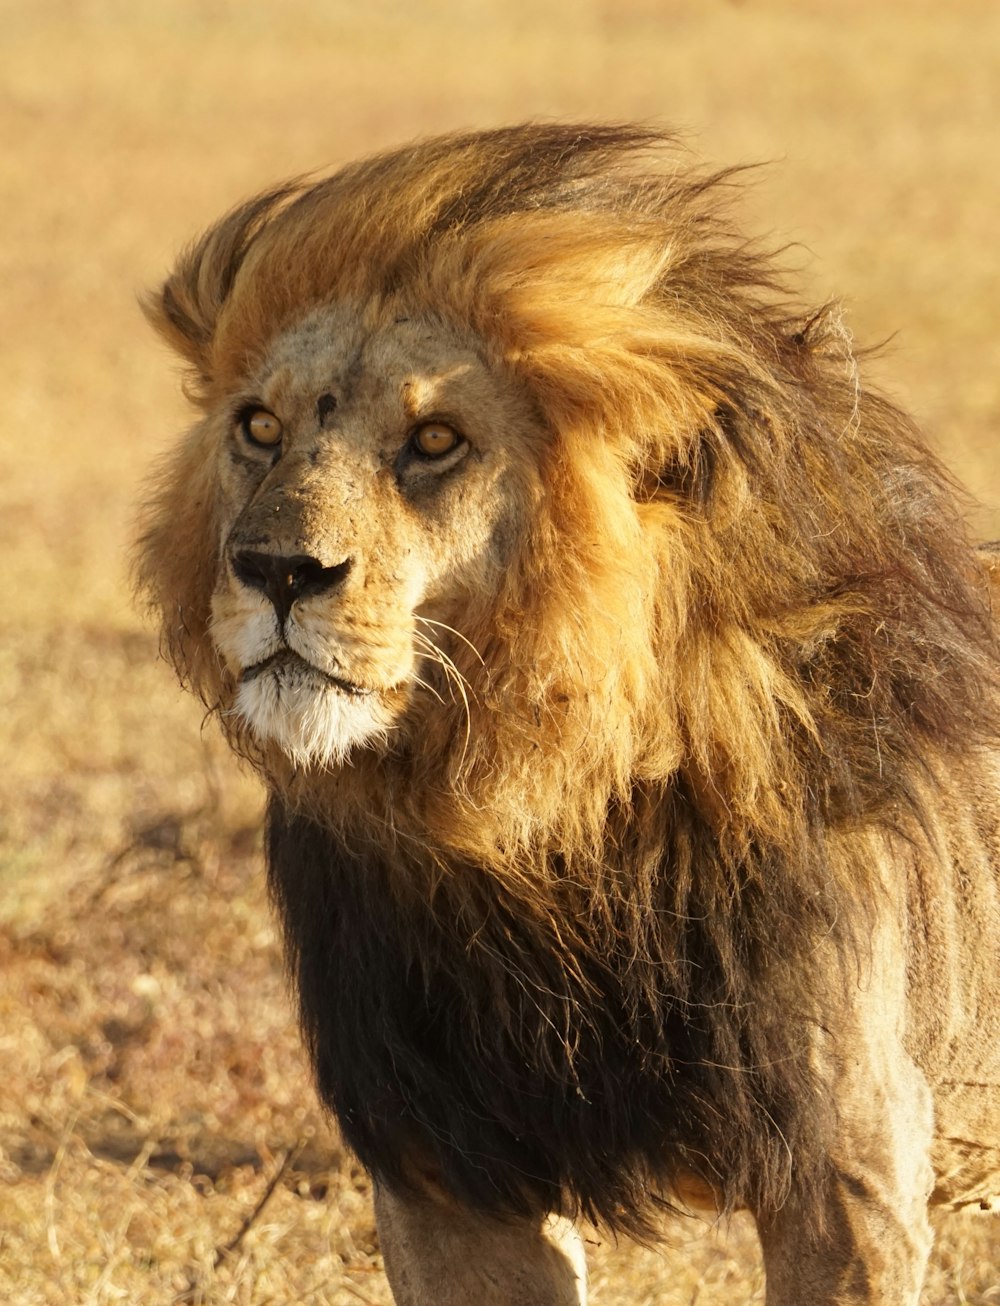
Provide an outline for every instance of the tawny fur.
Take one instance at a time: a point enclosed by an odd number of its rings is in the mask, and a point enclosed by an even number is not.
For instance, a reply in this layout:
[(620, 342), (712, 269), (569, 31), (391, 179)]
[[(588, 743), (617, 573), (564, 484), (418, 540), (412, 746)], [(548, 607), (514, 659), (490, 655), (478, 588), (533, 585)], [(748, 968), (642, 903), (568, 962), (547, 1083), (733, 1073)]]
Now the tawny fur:
[[(386, 1182), (403, 1183), (409, 1157), (427, 1159), (460, 1200), (496, 1212), (578, 1211), (640, 1235), (673, 1186), (703, 1184), (724, 1208), (749, 1205), (764, 1222), (790, 1199), (821, 1228), (837, 1106), (808, 1049), (869, 957), (871, 931), (911, 849), (929, 861), (950, 773), (995, 796), (979, 762), (996, 745), (998, 651), (984, 574), (967, 542), (951, 483), (901, 412), (868, 389), (838, 309), (794, 309), (772, 259), (739, 236), (727, 217), (731, 175), (699, 176), (650, 129), (534, 126), (430, 141), (275, 190), (234, 210), (186, 253), (148, 311), (186, 361), (201, 420), (164, 468), (145, 515), (138, 570), (181, 676), (215, 708), (234, 745), (260, 767), (272, 791), (271, 868), (321, 1088), (363, 1160)], [(290, 757), (235, 707), (240, 672), (220, 632), (242, 612), (224, 575), (242, 504), (219, 481), (236, 409), (263, 383), (314, 399), (321, 381), (299, 370), (326, 333), (388, 341), (386, 357), (407, 357), (414, 322), (432, 343), (438, 385), (450, 354), (505, 414), (504, 478), (489, 493), (498, 528), (461, 566), (431, 557), (414, 603), (381, 589), (367, 620), (379, 643), (359, 677), (383, 692), (381, 726), (354, 746)], [(319, 479), (289, 483), (302, 542), (329, 536), (336, 511)], [(427, 529), (393, 507), (379, 529), (379, 567), (431, 548)], [(304, 643), (341, 620), (332, 606), (295, 628)], [(356, 632), (367, 610), (349, 581), (341, 600)], [(428, 670), (412, 633), (423, 616), (433, 649)]]

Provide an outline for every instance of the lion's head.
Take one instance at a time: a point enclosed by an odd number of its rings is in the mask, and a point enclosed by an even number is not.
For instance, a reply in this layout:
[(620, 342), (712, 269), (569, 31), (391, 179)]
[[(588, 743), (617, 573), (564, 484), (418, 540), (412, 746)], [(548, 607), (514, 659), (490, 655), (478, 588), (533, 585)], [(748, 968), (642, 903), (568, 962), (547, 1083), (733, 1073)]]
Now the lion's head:
[[(455, 1013), (482, 1053), (482, 1076), (419, 1100), (430, 1138), (472, 1138), (441, 1161), (459, 1187), (476, 1188), (475, 1139), (518, 1064), (531, 1064), (555, 1114), (519, 1129), (510, 1175), (490, 1173), (484, 1201), (513, 1199), (527, 1169), (619, 1224), (639, 1221), (635, 1169), (665, 1144), (656, 1104), (665, 1093), (695, 1139), (683, 1160), (724, 1186), (726, 1200), (780, 1193), (790, 1140), (804, 1169), (818, 1124), (800, 1104), (810, 1077), (762, 978), (772, 958), (858, 920), (867, 870), (827, 836), (877, 819), (899, 826), (919, 800), (923, 763), (995, 733), (996, 638), (947, 479), (898, 410), (866, 389), (839, 313), (793, 311), (771, 260), (736, 233), (726, 217), (727, 177), (695, 175), (654, 131), (625, 128), (529, 126), (426, 142), (262, 195), (232, 212), (185, 253), (148, 312), (188, 363), (199, 421), (164, 468), (146, 514), (138, 568), (180, 673), (215, 708), (235, 745), (262, 768), (284, 812), (307, 812), (359, 862), (331, 896), (324, 873), (279, 889), (321, 1083), (369, 1165), (385, 1161), (384, 1085), (404, 1066), (411, 1031)], [(378, 977), (344, 1016), (324, 997), (346, 956)], [(374, 895), (417, 895), (398, 915), (395, 950), (365, 934)], [(650, 1106), (615, 1117), (615, 1075)], [(622, 1153), (617, 1186), (593, 1139), (614, 1137)], [(387, 1068), (363, 1039), (377, 1026), (395, 1051)], [(415, 973), (426, 976), (428, 1011), (409, 1018)], [(277, 815), (274, 866), (298, 837)], [(726, 1094), (725, 1125), (708, 1104)], [(328, 1022), (355, 1020), (353, 1037)]]
[(457, 838), (510, 847), (560, 828), (562, 843), (594, 834), (610, 801), (683, 772), (700, 804), (735, 828), (785, 825), (790, 797), (857, 808), (890, 789), (918, 734), (968, 737), (980, 713), (981, 612), (942, 477), (895, 410), (862, 389), (850, 342), (836, 313), (789, 314), (769, 262), (731, 232), (719, 206), (726, 179), (642, 164), (662, 139), (647, 130), (534, 126), (428, 142), (252, 199), (218, 224), (184, 256), (149, 309), (156, 325), (189, 362), (201, 420), (169, 464), (148, 515), (140, 567), (177, 663), (241, 746), (289, 784), (292, 768), (327, 775), (346, 761), (367, 778), (399, 769), (421, 780), (420, 826), (441, 806)]

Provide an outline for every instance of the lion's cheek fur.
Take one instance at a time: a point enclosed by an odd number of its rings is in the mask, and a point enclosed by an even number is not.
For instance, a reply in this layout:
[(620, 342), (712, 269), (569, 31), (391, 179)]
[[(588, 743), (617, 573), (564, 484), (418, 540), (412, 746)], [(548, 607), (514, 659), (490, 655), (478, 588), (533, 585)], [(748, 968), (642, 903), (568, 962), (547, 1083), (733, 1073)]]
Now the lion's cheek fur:
[(220, 675), (218, 657), (208, 634), (212, 593), (216, 582), (222, 521), (225, 515), (224, 498), (218, 478), (211, 423), (203, 421), (192, 428), (181, 443), (161, 463), (140, 514), (138, 546), (134, 563), (135, 582), (159, 616), (164, 645), (183, 682), (214, 708), (219, 699)]
[(212, 598), (210, 636), (232, 678), (238, 678), (244, 670), (267, 659), (281, 648), (281, 639), (273, 608), (262, 600), (248, 602), (244, 596), (234, 594), (228, 585), (216, 591)]

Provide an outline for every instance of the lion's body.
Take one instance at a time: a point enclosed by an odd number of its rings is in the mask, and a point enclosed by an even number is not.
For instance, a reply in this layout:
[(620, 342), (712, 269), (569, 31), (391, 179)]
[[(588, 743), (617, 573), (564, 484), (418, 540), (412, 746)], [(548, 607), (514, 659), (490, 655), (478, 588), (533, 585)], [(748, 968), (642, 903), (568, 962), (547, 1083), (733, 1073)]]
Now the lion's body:
[[(571, 1237), (552, 1212), (650, 1237), (663, 1202), (754, 1210), (768, 1261), (769, 1302), (915, 1302), (928, 1246), (927, 1200), (984, 1207), (1000, 1196), (1000, 810), (998, 656), (987, 574), (966, 542), (946, 479), (898, 411), (866, 391), (836, 314), (791, 315), (768, 265), (726, 228), (715, 199), (723, 180), (644, 174), (632, 166), (650, 132), (532, 127), (431, 142), (250, 202), (187, 254), (151, 312), (192, 365), (203, 418), (166, 471), (148, 516), (139, 566), (177, 664), (270, 783), (269, 867), (321, 1093), (377, 1182), (386, 1261), (400, 1302), (573, 1302), (583, 1290)], [(427, 1257), (431, 1227), (454, 1253)]]

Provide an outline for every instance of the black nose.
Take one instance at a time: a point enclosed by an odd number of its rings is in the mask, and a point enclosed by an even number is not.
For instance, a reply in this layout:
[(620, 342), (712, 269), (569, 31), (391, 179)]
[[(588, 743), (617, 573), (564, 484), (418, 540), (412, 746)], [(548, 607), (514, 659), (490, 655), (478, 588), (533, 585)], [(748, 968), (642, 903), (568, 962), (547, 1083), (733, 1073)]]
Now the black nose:
[(284, 624), (293, 604), (300, 598), (315, 596), (333, 589), (341, 583), (351, 569), (352, 563), (349, 558), (333, 566), (325, 566), (317, 559), (307, 555), (284, 556), (248, 550), (235, 552), (231, 558), (233, 572), (242, 583), (267, 595), (275, 609), (280, 625)]

